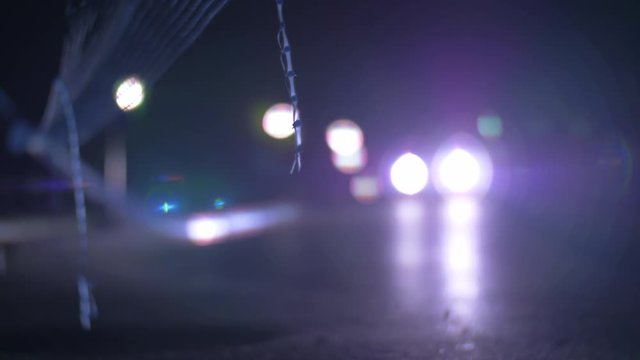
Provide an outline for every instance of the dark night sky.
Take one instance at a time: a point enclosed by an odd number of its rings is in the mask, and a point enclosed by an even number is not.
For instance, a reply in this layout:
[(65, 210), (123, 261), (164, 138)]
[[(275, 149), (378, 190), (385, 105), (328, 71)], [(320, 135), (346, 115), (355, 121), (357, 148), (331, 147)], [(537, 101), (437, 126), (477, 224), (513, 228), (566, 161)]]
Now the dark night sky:
[[(287, 175), (292, 155), (292, 143), (277, 144), (261, 135), (259, 124), (261, 113), (273, 102), (286, 100), (275, 36), (277, 28), (275, 1), (234, 0), (212, 22), (202, 36), (151, 89), (145, 108), (128, 118), (131, 184), (141, 197), (150, 192), (149, 178), (162, 174), (184, 174), (194, 195), (223, 194), (241, 201), (271, 198), (325, 183), (347, 182), (332, 169), (322, 133), (330, 121), (340, 117), (352, 118), (362, 126), (371, 155), (369, 172), (375, 172), (387, 154), (417, 143), (429, 147), (456, 131), (474, 132), (478, 113), (497, 113), (504, 119), (505, 133), (501, 141), (521, 161), (537, 161), (563, 153), (579, 152), (587, 148), (596, 153), (611, 138), (622, 137), (636, 149), (640, 110), (640, 2), (595, 4), (546, 2), (380, 1), (285, 1), (285, 10), (293, 51), (307, 143), (303, 175), (292, 178)], [(55, 74), (64, 30), (64, 1), (4, 1), (0, 11), (0, 84), (32, 120), (41, 116), (50, 83)], [(23, 167), (3, 154), (6, 173), (15, 174)], [(89, 156), (100, 147), (100, 138), (87, 151)]]

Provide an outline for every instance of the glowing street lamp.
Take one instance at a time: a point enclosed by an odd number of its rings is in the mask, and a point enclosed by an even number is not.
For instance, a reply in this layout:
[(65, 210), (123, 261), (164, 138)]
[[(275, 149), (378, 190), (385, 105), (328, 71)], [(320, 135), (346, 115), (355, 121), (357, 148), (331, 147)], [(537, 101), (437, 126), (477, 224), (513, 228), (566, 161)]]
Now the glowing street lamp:
[(133, 110), (143, 103), (145, 95), (144, 84), (137, 77), (133, 76), (121, 82), (116, 89), (115, 94), (115, 101), (118, 107), (125, 112)]

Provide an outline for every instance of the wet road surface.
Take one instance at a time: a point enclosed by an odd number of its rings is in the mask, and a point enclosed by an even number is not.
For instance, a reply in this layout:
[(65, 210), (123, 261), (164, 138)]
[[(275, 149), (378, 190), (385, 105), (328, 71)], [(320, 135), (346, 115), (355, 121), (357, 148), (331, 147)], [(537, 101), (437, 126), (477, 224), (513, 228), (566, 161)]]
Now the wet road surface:
[(375, 205), (304, 211), (299, 222), (264, 234), (207, 247), (169, 241), (128, 229), (101, 228), (93, 231), (92, 267), (100, 315), (91, 334), (79, 330), (72, 242), (68, 239), (25, 245), (9, 250), (7, 275), (0, 277), (0, 358), (54, 358), (367, 359), (640, 359), (640, 266), (633, 263), (637, 252), (631, 221), (620, 214), (582, 214), (570, 218), (516, 210), (498, 202), (459, 198), (446, 200), (397, 200)]

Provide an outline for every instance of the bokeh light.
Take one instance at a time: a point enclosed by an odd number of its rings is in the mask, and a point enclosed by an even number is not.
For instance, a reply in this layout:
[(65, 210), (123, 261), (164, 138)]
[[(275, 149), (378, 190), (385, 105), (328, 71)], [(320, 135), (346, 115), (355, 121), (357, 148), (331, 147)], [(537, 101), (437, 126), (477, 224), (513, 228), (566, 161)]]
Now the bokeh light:
[(364, 136), (360, 127), (353, 121), (345, 119), (341, 119), (333, 122), (329, 125), (326, 131), (326, 141), (328, 146), (335, 154), (343, 156), (348, 156), (356, 153), (361, 150), (364, 144)]
[(159, 210), (164, 213), (167, 214), (172, 211), (176, 210), (176, 205), (170, 202), (166, 201), (159, 206)]
[(299, 212), (297, 208), (290, 204), (274, 204), (269, 206), (255, 207), (251, 208), (247, 207), (237, 210), (224, 210), (219, 212), (203, 213), (195, 215), (187, 219), (186, 226), (178, 226), (181, 228), (182, 236), (186, 235), (189, 240), (195, 244), (203, 246), (219, 243), (231, 239), (258, 233), (280, 225), (294, 221), (297, 217)]
[(266, 134), (275, 139), (284, 139), (294, 134), (293, 121), (293, 108), (290, 104), (282, 103), (278, 103), (269, 108), (264, 114), (262, 122), (262, 127)]
[(341, 155), (336, 153), (332, 153), (332, 162), (336, 169), (345, 174), (354, 174), (360, 172), (365, 166), (367, 162), (368, 157), (366, 148), (362, 148), (355, 153), (348, 155)]
[(426, 187), (428, 180), (428, 168), (424, 161), (418, 156), (412, 153), (405, 153), (396, 160), (391, 167), (390, 174), (391, 182), (398, 192), (408, 195), (413, 195), (418, 193)]
[(493, 178), (493, 162), (488, 152), (482, 143), (474, 137), (464, 134), (456, 134), (438, 148), (431, 164), (433, 172), (433, 183), (436, 190), (444, 196), (457, 195), (465, 195), (482, 196), (490, 189)]
[(118, 86), (115, 93), (115, 100), (118, 107), (124, 111), (130, 111), (138, 107), (144, 100), (145, 92), (143, 83), (136, 77), (132, 76), (122, 81)]
[(452, 192), (457, 193), (464, 193), (472, 190), (479, 184), (481, 171), (479, 163), (468, 151), (458, 148), (456, 148), (447, 155), (442, 161), (437, 169), (439, 177), (445, 187)]
[(206, 245), (210, 244), (216, 240), (221, 239), (228, 235), (230, 225), (227, 219), (219, 218), (202, 217), (198, 218), (190, 219), (187, 225), (187, 235), (192, 242), (198, 245)]
[(490, 139), (495, 139), (501, 137), (503, 132), (503, 128), (502, 121), (500, 117), (496, 115), (480, 115), (477, 120), (477, 127), (479, 134), (485, 138)]
[(221, 210), (225, 207), (226, 203), (226, 202), (223, 198), (219, 197), (218, 196), (215, 200), (214, 198), (214, 208), (217, 210)]
[(353, 197), (358, 201), (365, 204), (375, 202), (380, 196), (380, 185), (377, 177), (373, 176), (367, 176), (361, 175), (359, 176), (353, 176), (350, 181), (350, 192)]

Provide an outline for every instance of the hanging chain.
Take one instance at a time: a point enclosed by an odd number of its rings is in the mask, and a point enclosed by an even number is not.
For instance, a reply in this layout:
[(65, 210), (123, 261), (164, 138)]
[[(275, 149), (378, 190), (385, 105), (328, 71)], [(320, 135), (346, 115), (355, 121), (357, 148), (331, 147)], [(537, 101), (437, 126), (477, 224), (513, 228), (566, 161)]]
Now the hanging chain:
[(295, 157), (290, 172), (292, 174), (296, 171), (300, 172), (302, 165), (301, 159), (302, 149), (302, 121), (301, 121), (297, 94), (294, 80), (296, 75), (293, 69), (292, 61), (291, 48), (287, 35), (283, 12), (283, 0), (276, 0), (279, 20), (279, 30), (277, 35), (277, 39), (280, 50), (280, 59), (285, 78), (285, 85), (290, 96), (291, 102), (293, 109), (293, 127), (295, 131)]
[(67, 88), (62, 80), (57, 79), (54, 86), (65, 117), (68, 132), (69, 152), (71, 165), (74, 194), (77, 228), (79, 239), (79, 270), (77, 283), (79, 298), (79, 314), (82, 327), (86, 330), (91, 330), (91, 319), (97, 317), (97, 307), (92, 290), (93, 287), (86, 277), (86, 273), (88, 269), (88, 242), (86, 208), (85, 201), (84, 184), (81, 166), (81, 162), (76, 118)]

